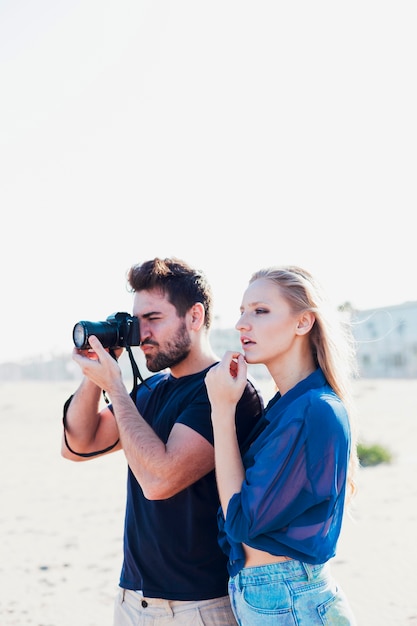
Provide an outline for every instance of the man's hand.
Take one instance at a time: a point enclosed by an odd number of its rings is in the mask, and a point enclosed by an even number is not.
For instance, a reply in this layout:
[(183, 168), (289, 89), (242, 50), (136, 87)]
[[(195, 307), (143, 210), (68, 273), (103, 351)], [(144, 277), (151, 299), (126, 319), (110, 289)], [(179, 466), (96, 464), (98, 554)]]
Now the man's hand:
[[(87, 351), (83, 350), (74, 349), (72, 358), (79, 366), (86, 377), (100, 388), (111, 394), (112, 389), (117, 389), (123, 381), (120, 368), (116, 361), (102, 345), (100, 341), (94, 336), (89, 336), (89, 342), (92, 349)], [(117, 352), (120, 354), (122, 350)]]

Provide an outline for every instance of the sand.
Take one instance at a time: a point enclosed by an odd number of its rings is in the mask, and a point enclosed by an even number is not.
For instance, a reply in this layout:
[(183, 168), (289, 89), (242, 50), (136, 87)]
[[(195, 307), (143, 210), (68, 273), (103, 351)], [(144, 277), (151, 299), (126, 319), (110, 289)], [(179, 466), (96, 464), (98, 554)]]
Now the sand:
[[(85, 463), (72, 463), (60, 458), (62, 404), (78, 383), (70, 382), (32, 382), (0, 383), (0, 459), (1, 481), (0, 536), (1, 540), (0, 577), (0, 626), (111, 626), (114, 600), (121, 566), (126, 467), (122, 452)], [(360, 626), (404, 626), (417, 624), (417, 576), (413, 568), (417, 560), (417, 543), (415, 536), (417, 517), (417, 488), (415, 479), (417, 466), (417, 380), (363, 380), (356, 383), (355, 389), (359, 411), (361, 440), (367, 443), (379, 443), (388, 447), (394, 455), (392, 464), (360, 469), (359, 488), (353, 513), (355, 519), (346, 518), (336, 557), (332, 562), (333, 572), (349, 598)]]

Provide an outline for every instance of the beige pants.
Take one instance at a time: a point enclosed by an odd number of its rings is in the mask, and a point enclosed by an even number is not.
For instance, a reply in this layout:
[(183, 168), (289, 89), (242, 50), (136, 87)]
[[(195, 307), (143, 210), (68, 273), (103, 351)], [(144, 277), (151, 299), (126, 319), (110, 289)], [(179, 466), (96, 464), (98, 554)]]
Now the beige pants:
[(141, 592), (121, 589), (115, 601), (114, 620), (113, 626), (139, 626), (159, 624), (167, 625), (173, 623), (177, 626), (237, 626), (230, 604), (228, 596), (214, 599), (197, 601), (175, 601), (156, 598), (146, 598)]

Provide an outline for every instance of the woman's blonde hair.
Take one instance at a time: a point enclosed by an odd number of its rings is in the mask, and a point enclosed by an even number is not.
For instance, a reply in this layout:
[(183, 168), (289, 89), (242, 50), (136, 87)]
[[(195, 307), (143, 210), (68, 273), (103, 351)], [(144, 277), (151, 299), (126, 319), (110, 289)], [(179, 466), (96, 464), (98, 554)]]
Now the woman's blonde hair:
[(294, 313), (312, 312), (315, 317), (315, 321), (310, 332), (311, 349), (317, 366), (321, 368), (328, 383), (343, 402), (348, 412), (351, 431), (351, 448), (348, 475), (348, 494), (349, 498), (356, 490), (356, 474), (358, 466), (356, 428), (351, 386), (353, 380), (357, 375), (357, 368), (355, 344), (349, 321), (343, 318), (341, 313), (331, 307), (321, 286), (308, 271), (296, 266), (262, 268), (251, 276), (249, 283), (261, 278), (270, 280), (279, 287), (281, 295), (286, 299)]

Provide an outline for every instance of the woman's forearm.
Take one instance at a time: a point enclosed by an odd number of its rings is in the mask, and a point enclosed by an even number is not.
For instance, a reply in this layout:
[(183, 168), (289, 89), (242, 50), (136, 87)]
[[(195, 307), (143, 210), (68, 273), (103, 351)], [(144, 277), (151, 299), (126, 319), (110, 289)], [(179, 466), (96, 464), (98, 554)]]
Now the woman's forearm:
[[(218, 413), (213, 409), (212, 416), (214, 437), (215, 465), (216, 477), (221, 505), (225, 516), (230, 499), (235, 494), (240, 492), (245, 473), (242, 461), (237, 438), (235, 424), (235, 414), (234, 410), (220, 409)], [(229, 415), (225, 414), (230, 411)]]

